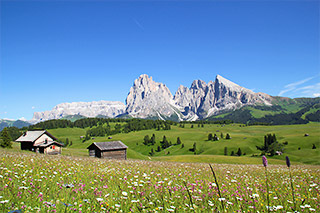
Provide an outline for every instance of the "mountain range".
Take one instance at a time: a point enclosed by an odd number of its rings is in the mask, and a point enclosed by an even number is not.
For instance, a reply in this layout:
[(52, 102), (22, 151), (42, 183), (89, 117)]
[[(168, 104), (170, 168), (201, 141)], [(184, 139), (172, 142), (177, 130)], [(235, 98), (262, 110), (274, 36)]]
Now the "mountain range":
[(204, 119), (214, 115), (216, 115), (223, 111), (230, 110), (235, 110), (247, 105), (272, 105), (273, 98), (267, 94), (261, 93), (255, 93), (228, 80), (217, 74), (215, 81), (211, 81), (207, 83), (201, 80), (196, 80), (191, 84), (190, 88), (181, 85), (173, 96), (165, 84), (154, 82), (152, 78), (147, 75), (142, 75), (134, 81), (126, 100), (126, 113), (132, 117), (141, 118), (155, 118), (177, 120), (181, 121), (186, 120), (193, 121), (199, 119)]
[[(66, 118), (64, 119), (74, 120), (86, 117), (101, 117), (112, 118), (116, 117), (131, 118), (158, 119), (180, 121), (192, 121), (206, 119), (210, 120), (219, 119), (231, 119), (240, 122), (259, 118), (268, 117), (276, 115), (283, 114), (297, 113), (303, 109), (303, 114), (299, 116), (304, 120), (308, 114), (318, 116), (314, 113), (319, 113), (320, 98), (303, 98), (293, 99), (282, 97), (273, 96), (263, 93), (256, 93), (248, 89), (238, 85), (219, 75), (217, 75), (214, 81), (205, 82), (201, 80), (194, 80), (189, 88), (181, 85), (173, 96), (165, 84), (154, 81), (151, 76), (144, 74), (139, 76), (134, 82), (130, 90), (124, 103), (117, 101), (104, 101), (82, 102), (63, 103), (59, 104), (49, 111), (39, 112), (35, 112), (30, 123), (36, 123), (47, 120)], [(253, 120), (258, 122), (261, 120)]]

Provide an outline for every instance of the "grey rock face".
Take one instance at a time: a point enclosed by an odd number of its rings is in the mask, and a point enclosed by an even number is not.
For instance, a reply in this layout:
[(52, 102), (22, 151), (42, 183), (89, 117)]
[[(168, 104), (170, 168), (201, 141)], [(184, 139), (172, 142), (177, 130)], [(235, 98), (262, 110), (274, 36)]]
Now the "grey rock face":
[(145, 118), (150, 117), (158, 117), (165, 120), (162, 116), (170, 116), (175, 113), (175, 111), (172, 105), (172, 100), (173, 98), (171, 93), (167, 87), (164, 84), (155, 82), (149, 76), (144, 74), (139, 77), (139, 78), (135, 80), (126, 99), (126, 112), (133, 117)]
[(103, 115), (112, 118), (116, 116), (125, 112), (125, 104), (121, 102), (115, 101), (94, 101), (92, 102), (78, 102), (66, 103), (62, 103), (56, 106), (50, 111), (39, 112), (35, 112), (32, 119), (32, 123), (36, 123), (42, 121), (54, 119), (59, 119), (64, 117), (68, 115), (81, 115), (87, 117), (95, 117), (99, 115)]
[(266, 94), (260, 93), (255, 93), (250, 90), (240, 86), (218, 75), (213, 83), (211, 80), (207, 85), (204, 81), (198, 80), (194, 81), (189, 89), (183, 86), (180, 86), (174, 97), (174, 103), (178, 106), (182, 113), (185, 117), (196, 116), (200, 118), (205, 118), (218, 113), (224, 110), (230, 110), (237, 109), (243, 106), (247, 105), (262, 104), (271, 105), (272, 97)]

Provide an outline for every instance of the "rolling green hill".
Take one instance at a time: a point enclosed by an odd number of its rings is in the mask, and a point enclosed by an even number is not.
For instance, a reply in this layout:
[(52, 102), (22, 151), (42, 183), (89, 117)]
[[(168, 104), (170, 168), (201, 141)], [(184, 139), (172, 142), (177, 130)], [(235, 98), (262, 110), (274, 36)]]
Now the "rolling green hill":
[(319, 117), (320, 110), (320, 98), (300, 98), (292, 99), (280, 97), (274, 97), (274, 101), (272, 106), (261, 105), (251, 106), (246, 106), (236, 110), (221, 112), (220, 114), (209, 117), (207, 120), (216, 121), (214, 120), (228, 119), (232, 120), (238, 123), (262, 123), (275, 125), (296, 124), (305, 124), (311, 121), (315, 121), (320, 122), (320, 115)]
[[(79, 137), (85, 135), (87, 129), (75, 128), (61, 128), (48, 130), (60, 140), (65, 141), (67, 137), (73, 144), (63, 150), (64, 154), (69, 155), (75, 155), (88, 156), (87, 147), (93, 142), (98, 142), (116, 140), (120, 140), (126, 144), (129, 148), (128, 153), (128, 158), (143, 159), (149, 159), (149, 154), (152, 148), (155, 154), (151, 159), (175, 161), (196, 162), (206, 162), (211, 160), (214, 162), (233, 163), (239, 159), (239, 161), (247, 164), (260, 162), (260, 157), (250, 157), (261, 153), (255, 147), (263, 144), (264, 135), (269, 134), (275, 134), (280, 143), (288, 142), (282, 156), (274, 156), (272, 159), (284, 160), (284, 156), (289, 156), (292, 161), (310, 164), (320, 164), (320, 123), (308, 123), (310, 124), (296, 125), (258, 126), (247, 126), (240, 124), (221, 125), (219, 124), (205, 124), (204, 127), (199, 127), (195, 123), (191, 129), (191, 124), (185, 124), (184, 128), (177, 126), (172, 126), (170, 130), (163, 130), (157, 131), (153, 129), (113, 135), (111, 140), (106, 137), (96, 137), (85, 142)], [(166, 149), (156, 152), (158, 146), (164, 135), (173, 145)], [(146, 135), (152, 136), (153, 133), (156, 137), (156, 144), (148, 146), (143, 144), (143, 140)], [(208, 141), (208, 133), (216, 134), (219, 138), (223, 132), (224, 138), (218, 141)], [(229, 157), (232, 151), (237, 152), (238, 148), (247, 155), (243, 157)], [(190, 150), (196, 141), (196, 155)], [(174, 145), (177, 140), (179, 136), (183, 145)], [(232, 138), (230, 139), (224, 139), (228, 132)], [(227, 146), (228, 156), (224, 156), (224, 150)], [(315, 143), (316, 149), (311, 148)], [(309, 136), (303, 136), (307, 133)]]

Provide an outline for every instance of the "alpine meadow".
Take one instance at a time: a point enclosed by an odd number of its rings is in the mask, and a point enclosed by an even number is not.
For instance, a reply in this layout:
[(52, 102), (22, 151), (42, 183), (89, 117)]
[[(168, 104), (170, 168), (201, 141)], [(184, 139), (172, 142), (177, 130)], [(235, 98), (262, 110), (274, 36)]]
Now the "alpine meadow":
[(128, 0), (68, 1), (0, 0), (0, 213), (242, 213), (320, 213), (320, 41), (320, 1), (284, 1), (158, 0), (152, 1)]

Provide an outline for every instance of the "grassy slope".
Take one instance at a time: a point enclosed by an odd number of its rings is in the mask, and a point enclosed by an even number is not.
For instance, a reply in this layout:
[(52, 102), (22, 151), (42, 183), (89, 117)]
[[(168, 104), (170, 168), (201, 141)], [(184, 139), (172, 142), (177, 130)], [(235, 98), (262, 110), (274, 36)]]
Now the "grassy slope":
[[(87, 148), (93, 141), (98, 142), (102, 141), (119, 140), (123, 141), (129, 148), (128, 153), (128, 158), (143, 159), (148, 159), (148, 154), (152, 147), (155, 151), (164, 135), (174, 144), (179, 136), (186, 147), (172, 146), (167, 149), (155, 154), (154, 159), (163, 160), (169, 160), (191, 162), (207, 162), (232, 163), (236, 162), (251, 163), (261, 162), (260, 158), (255, 158), (249, 157), (253, 154), (259, 154), (256, 145), (262, 145), (264, 135), (270, 133), (275, 133), (280, 142), (288, 141), (289, 144), (285, 147), (286, 150), (284, 155), (288, 155), (292, 161), (313, 164), (320, 164), (320, 123), (311, 123), (306, 125), (261, 126), (255, 126), (241, 127), (237, 124), (224, 126), (207, 124), (202, 128), (195, 125), (192, 129), (188, 123), (184, 129), (173, 125), (171, 130), (163, 131), (148, 130), (136, 132), (132, 132), (127, 134), (123, 133), (112, 136), (112, 140), (105, 137), (98, 137), (94, 140), (90, 140), (83, 143), (80, 140), (80, 136), (85, 134), (85, 130), (77, 128), (57, 129), (50, 130), (49, 132), (61, 139), (68, 137), (74, 144), (70, 147), (64, 149), (63, 153), (67, 155), (73, 155), (88, 156)], [(219, 138), (222, 131), (225, 137), (228, 132), (233, 139), (229, 140), (223, 139), (217, 142), (207, 141), (207, 137), (209, 133), (216, 133)], [(150, 136), (155, 133), (157, 143), (153, 146), (146, 146), (142, 144), (145, 134)], [(229, 156), (232, 151), (236, 152), (240, 146), (242, 153), (248, 154), (244, 157), (237, 157), (223, 156), (224, 152), (224, 147), (228, 147)], [(193, 152), (189, 151), (195, 141), (197, 144), (197, 149), (200, 155), (193, 155)], [(285, 156), (275, 156), (274, 159), (279, 159), (283, 160)], [(312, 149), (312, 144), (316, 145), (317, 149)], [(304, 137), (305, 132), (309, 134), (309, 137)], [(167, 156), (168, 151), (171, 153)]]

